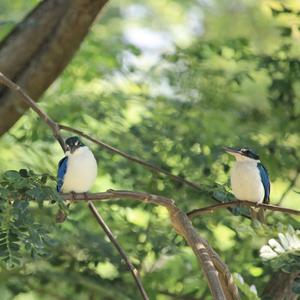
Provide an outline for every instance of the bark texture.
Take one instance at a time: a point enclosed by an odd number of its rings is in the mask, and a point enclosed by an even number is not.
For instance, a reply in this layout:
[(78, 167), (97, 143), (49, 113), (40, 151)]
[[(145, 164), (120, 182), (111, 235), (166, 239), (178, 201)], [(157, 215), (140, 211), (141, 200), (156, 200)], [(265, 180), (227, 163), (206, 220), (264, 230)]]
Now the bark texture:
[(300, 272), (289, 273), (285, 273), (281, 271), (277, 271), (279, 272), (275, 273), (267, 285), (265, 289), (263, 294), (262, 299), (267, 300), (295, 300), (299, 299), (299, 295), (294, 294), (292, 291), (292, 286), (296, 277), (300, 276)]
[[(64, 69), (69, 62), (87, 34), (91, 25), (108, 0), (45, 0), (29, 13), (22, 22), (18, 24), (15, 28), (0, 44), (0, 71), (24, 88), (31, 97), (36, 100), (40, 98), (45, 91)], [(28, 105), (17, 96), (7, 89), (1, 87), (0, 92), (0, 133), (1, 135), (11, 128), (28, 108)]]

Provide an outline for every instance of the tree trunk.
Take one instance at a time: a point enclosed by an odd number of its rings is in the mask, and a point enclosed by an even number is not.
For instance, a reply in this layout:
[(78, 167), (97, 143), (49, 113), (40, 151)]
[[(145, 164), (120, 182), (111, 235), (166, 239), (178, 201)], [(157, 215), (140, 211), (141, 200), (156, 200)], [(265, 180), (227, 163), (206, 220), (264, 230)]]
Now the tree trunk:
[(292, 273), (285, 273), (281, 271), (277, 271), (279, 272), (273, 274), (273, 276), (269, 282), (266, 286), (265, 290), (264, 290), (262, 299), (267, 300), (297, 300), (298, 296), (292, 292), (292, 286), (295, 279), (300, 273), (296, 272)]
[[(38, 100), (41, 96), (51, 84), (60, 74), (69, 62), (87, 34), (90, 26), (100, 11), (108, 0), (45, 0), (40, 3), (22, 22), (18, 24), (12, 32), (0, 43), (0, 71), (24, 88), (33, 99)], [(0, 136), (13, 126), (29, 107), (15, 94), (6, 89), (1, 87), (0, 90)]]

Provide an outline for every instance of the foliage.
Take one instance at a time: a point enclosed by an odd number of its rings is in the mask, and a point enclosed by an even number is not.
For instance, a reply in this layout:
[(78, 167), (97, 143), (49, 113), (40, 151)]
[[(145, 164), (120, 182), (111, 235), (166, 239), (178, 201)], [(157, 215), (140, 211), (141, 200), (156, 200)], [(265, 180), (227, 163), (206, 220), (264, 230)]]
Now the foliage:
[[(214, 204), (215, 199), (228, 200), (230, 159), (222, 150), (222, 146), (249, 146), (258, 152), (271, 177), (271, 203), (299, 209), (299, 195), (293, 191), (299, 189), (299, 117), (300, 111), (299, 90), (299, 1), (184, 1), (128, 0), (109, 2), (105, 12), (93, 26), (91, 32), (70, 64), (41, 100), (40, 105), (53, 119), (85, 131), (120, 149), (149, 161), (173, 173), (198, 183), (204, 191), (197, 191), (177, 183), (86, 142), (92, 148), (99, 163), (99, 175), (92, 191), (104, 191), (110, 188), (130, 189), (160, 194), (174, 199), (179, 207), (186, 211)], [(51, 189), (41, 181), (43, 176), (27, 172), (27, 177), (10, 170), (2, 179), (5, 185), (1, 187), (1, 211), (0, 251), (2, 260), (0, 293), (8, 299), (99, 299), (137, 299), (138, 295), (133, 280), (117, 254), (97, 226), (84, 204), (72, 204), (67, 220), (61, 224), (54, 224), (58, 205), (49, 204), (39, 207), (38, 203), (50, 196), (60, 203), (53, 191), (55, 183), (50, 181)], [(180, 237), (171, 231), (168, 217), (165, 209), (124, 201), (98, 205), (101, 213), (141, 274), (151, 299), (165, 300), (176, 299), (210, 299), (206, 282), (198, 271), (195, 259)], [(251, 299), (248, 286), (255, 285), (259, 298), (271, 276), (276, 276), (271, 261), (263, 263), (258, 251), (266, 241), (285, 231), (278, 224), (290, 225), (299, 231), (299, 218), (273, 212), (267, 214), (268, 226), (252, 223), (246, 217), (233, 215), (226, 210), (220, 210), (215, 213), (193, 219), (194, 224), (229, 266), (231, 271), (242, 275), (245, 283), (240, 285), (243, 299)], [(62, 155), (60, 148), (48, 129), (33, 112), (29, 112), (0, 140), (1, 170), (27, 168), (41, 174), (56, 174), (57, 163)], [(13, 1), (1, 0), (0, 20), (18, 20), (38, 1)], [(0, 37), (4, 36), (16, 22), (0, 25)], [(27, 198), (21, 201), (9, 203), (16, 195)], [(22, 225), (27, 230), (13, 224), (29, 222), (35, 226)], [(285, 259), (280, 267), (286, 268), (290, 263)], [(297, 280), (293, 288), (300, 288)], [(25, 249), (25, 239), (30, 245)]]
[(245, 282), (243, 278), (240, 274), (236, 273), (235, 275), (234, 273), (235, 279), (235, 281), (238, 287), (242, 292), (248, 299), (259, 300), (260, 298), (258, 297), (256, 287), (253, 285), (250, 286), (246, 283)]
[[(292, 226), (288, 226), (288, 230), (284, 233), (278, 233), (278, 239), (270, 239), (267, 245), (264, 245), (260, 250), (260, 255), (262, 259), (266, 261), (272, 268), (276, 270), (280, 269), (285, 272), (290, 273), (299, 271), (300, 267), (300, 234), (299, 230), (296, 232)], [(294, 285), (294, 293), (300, 294), (298, 286), (299, 284), (296, 278)]]
[(270, 260), (274, 268), (277, 269), (283, 268), (283, 271), (288, 272), (297, 271), (299, 268), (300, 241), (300, 232), (296, 232), (290, 225), (286, 233), (279, 233), (278, 236), (279, 240), (273, 239), (268, 240), (268, 245), (264, 245), (260, 250), (260, 256), (266, 261)]
[(33, 172), (22, 169), (19, 172), (11, 170), (4, 173), (1, 179), (0, 196), (0, 260), (5, 263), (7, 268), (12, 268), (18, 266), (23, 263), (28, 262), (28, 257), (44, 256), (49, 253), (47, 251), (47, 245), (50, 241), (47, 230), (35, 217), (29, 205), (29, 200), (35, 200), (41, 209), (43, 206), (43, 201), (48, 200), (58, 203), (61, 208), (65, 210), (65, 206), (60, 196), (50, 187), (45, 185), (49, 176), (45, 174), (41, 175), (37, 175)]

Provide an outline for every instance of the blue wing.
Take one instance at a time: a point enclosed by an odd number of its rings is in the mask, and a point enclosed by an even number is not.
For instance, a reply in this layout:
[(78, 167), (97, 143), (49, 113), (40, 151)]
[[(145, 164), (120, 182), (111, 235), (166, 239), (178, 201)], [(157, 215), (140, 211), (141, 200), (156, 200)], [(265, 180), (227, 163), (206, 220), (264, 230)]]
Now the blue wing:
[(66, 156), (60, 160), (58, 164), (57, 181), (57, 191), (60, 192), (63, 185), (65, 173), (66, 173), (67, 167), (68, 157)]
[(270, 201), (270, 182), (267, 170), (266, 169), (261, 163), (258, 163), (257, 166), (260, 172), (260, 175), (263, 186), (264, 186), (265, 194), (263, 201), (263, 203), (264, 203), (268, 204)]

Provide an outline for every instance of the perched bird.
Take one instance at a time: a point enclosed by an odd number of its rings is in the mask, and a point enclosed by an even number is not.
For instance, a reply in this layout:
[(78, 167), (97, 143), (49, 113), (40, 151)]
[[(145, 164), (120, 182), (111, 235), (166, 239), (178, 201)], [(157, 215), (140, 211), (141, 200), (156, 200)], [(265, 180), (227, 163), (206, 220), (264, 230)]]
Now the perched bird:
[(88, 147), (83, 144), (78, 137), (74, 136), (66, 139), (66, 148), (65, 157), (60, 160), (58, 165), (57, 180), (57, 191), (66, 193), (71, 192), (80, 193), (84, 193), (88, 191), (91, 187), (96, 179), (97, 173), (97, 163), (93, 154)]
[[(237, 199), (241, 200), (245, 200), (252, 201), (258, 203), (264, 203), (268, 204), (270, 201), (270, 182), (267, 170), (261, 163), (258, 155), (249, 149), (245, 148), (235, 148), (225, 147), (224, 150), (235, 157), (236, 161), (231, 171), (231, 185), (233, 193)], [(260, 209), (258, 212), (251, 210), (252, 217), (257, 219), (262, 222), (264, 221), (263, 214), (263, 209)]]

